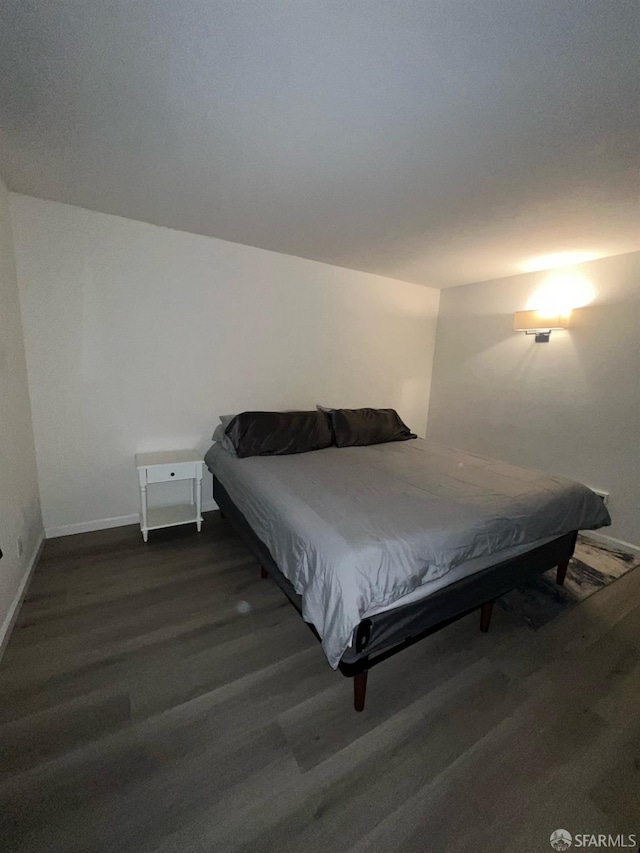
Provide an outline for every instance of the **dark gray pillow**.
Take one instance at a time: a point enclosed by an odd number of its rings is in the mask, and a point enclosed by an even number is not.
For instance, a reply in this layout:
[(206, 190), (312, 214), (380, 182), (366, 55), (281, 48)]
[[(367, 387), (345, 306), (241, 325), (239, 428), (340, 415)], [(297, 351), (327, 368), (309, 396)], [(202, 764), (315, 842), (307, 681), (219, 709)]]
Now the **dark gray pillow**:
[(319, 411), (290, 412), (244, 412), (234, 417), (226, 428), (225, 432), (235, 448), (238, 457), (277, 455), (286, 455), (317, 450), (331, 446), (333, 442), (331, 426), (327, 415)]
[(231, 441), (225, 433), (225, 425), (224, 421), (217, 425), (212, 437), (213, 441), (220, 444), (227, 452), (234, 456), (237, 455), (234, 447)]
[(333, 409), (326, 412), (331, 421), (336, 446), (341, 447), (370, 445), (395, 441), (401, 441), (418, 438), (402, 421), (394, 409), (384, 409), (362, 408), (360, 409)]

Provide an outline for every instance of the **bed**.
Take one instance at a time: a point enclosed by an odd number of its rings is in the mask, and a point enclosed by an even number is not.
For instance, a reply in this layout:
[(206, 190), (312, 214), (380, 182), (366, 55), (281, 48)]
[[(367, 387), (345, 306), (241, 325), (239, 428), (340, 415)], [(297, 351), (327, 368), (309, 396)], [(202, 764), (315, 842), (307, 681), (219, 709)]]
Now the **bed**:
[(610, 523), (606, 508), (593, 492), (581, 484), (417, 438), (362, 447), (331, 447), (292, 455), (239, 458), (217, 442), (204, 457), (213, 478), (213, 499), (261, 564), (263, 577), (270, 576), (281, 588), (320, 641), (329, 664), (354, 680), (354, 709), (363, 711), (368, 671), (378, 663), (473, 610), (481, 608), (481, 630), (488, 631), (493, 600), (537, 574), (558, 566), (558, 582), (562, 584), (579, 529), (594, 529)]

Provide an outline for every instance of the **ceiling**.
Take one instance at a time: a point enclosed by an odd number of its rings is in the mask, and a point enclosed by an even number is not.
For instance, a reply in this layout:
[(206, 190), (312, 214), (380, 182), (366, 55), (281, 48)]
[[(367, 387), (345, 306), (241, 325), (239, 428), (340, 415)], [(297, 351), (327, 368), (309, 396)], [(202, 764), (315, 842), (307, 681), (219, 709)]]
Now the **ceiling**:
[(21, 0), (0, 6), (0, 171), (13, 191), (440, 288), (519, 273), (536, 257), (565, 252), (598, 257), (640, 249), (638, 218), (638, 49), (640, 42), (640, 6), (633, 0), (228, 0)]

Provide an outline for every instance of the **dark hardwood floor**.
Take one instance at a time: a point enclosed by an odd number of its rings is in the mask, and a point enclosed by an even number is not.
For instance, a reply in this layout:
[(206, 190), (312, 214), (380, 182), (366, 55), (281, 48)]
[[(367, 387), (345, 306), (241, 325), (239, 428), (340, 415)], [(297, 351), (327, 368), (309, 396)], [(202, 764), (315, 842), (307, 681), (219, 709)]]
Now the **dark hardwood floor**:
[(640, 830), (640, 571), (632, 572), (535, 633), (497, 607), (489, 634), (480, 634), (475, 613), (371, 670), (365, 712), (352, 711), (352, 683), (328, 667), (319, 645), (271, 580), (261, 580), (258, 567), (224, 520), (208, 513), (201, 535), (188, 528), (153, 533), (145, 546), (136, 527), (48, 540), (0, 668), (0, 851), (83, 851), (187, 853), (221, 851), (358, 851), (470, 851), (483, 853), (548, 851), (551, 831), (627, 833)]

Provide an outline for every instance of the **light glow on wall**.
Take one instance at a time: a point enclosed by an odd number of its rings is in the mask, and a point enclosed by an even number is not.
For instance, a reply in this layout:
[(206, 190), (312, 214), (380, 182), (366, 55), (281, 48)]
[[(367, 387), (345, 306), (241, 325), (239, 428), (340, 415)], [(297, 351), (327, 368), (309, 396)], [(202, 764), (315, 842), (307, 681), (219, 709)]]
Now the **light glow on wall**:
[(536, 310), (542, 316), (568, 315), (572, 309), (582, 307), (592, 302), (595, 297), (594, 287), (587, 277), (574, 271), (558, 271), (545, 278), (544, 282), (531, 296), (527, 303), (526, 310)]
[(522, 264), (522, 268), (524, 272), (532, 272), (550, 270), (568, 266), (572, 266), (597, 259), (599, 256), (597, 253), (584, 251), (572, 251), (540, 256), (529, 259)]

